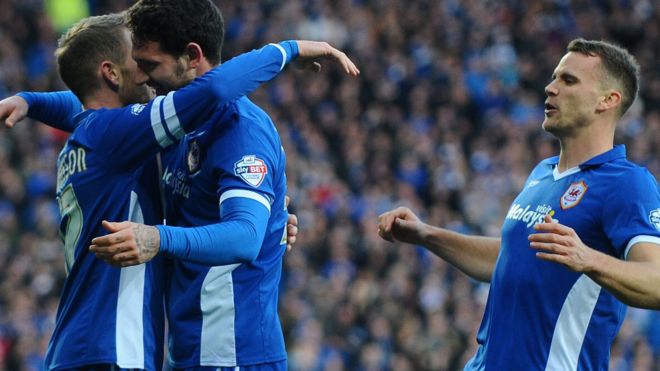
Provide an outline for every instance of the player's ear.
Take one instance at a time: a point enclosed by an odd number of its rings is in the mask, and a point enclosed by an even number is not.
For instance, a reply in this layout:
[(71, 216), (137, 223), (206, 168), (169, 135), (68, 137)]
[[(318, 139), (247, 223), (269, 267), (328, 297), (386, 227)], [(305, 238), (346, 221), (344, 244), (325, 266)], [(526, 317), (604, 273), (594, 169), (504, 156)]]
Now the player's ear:
[(188, 60), (189, 68), (194, 69), (198, 67), (202, 60), (203, 56), (203, 52), (201, 47), (198, 43), (191, 42), (186, 45), (184, 53)]
[(105, 61), (101, 62), (100, 69), (101, 76), (105, 82), (109, 85), (115, 90), (118, 89), (120, 76), (119, 71), (116, 65), (110, 61)]
[(605, 92), (605, 95), (602, 96), (600, 101), (597, 106), (597, 111), (601, 112), (617, 107), (621, 103), (622, 97), (621, 93), (618, 91), (613, 89)]

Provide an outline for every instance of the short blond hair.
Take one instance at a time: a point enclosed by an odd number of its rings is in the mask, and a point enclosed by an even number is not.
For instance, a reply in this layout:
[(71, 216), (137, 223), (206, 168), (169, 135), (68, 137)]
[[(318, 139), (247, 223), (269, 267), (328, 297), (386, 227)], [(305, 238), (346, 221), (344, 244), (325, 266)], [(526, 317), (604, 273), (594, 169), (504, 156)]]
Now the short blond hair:
[(84, 18), (70, 28), (58, 41), (58, 47), (55, 52), (60, 76), (69, 89), (82, 101), (94, 91), (100, 87), (100, 83), (96, 77), (96, 72), (100, 63), (107, 60), (120, 65), (124, 63), (126, 43), (123, 31), (126, 27), (125, 19), (123, 14), (109, 14)]

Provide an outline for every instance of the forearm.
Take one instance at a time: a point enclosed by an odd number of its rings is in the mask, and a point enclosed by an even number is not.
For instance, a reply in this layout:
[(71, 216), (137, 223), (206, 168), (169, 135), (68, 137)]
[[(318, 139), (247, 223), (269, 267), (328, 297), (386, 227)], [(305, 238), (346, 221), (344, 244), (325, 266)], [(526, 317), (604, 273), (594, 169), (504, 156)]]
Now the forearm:
[(454, 232), (449, 230), (426, 225), (422, 240), (422, 245), (435, 254), (456, 267), (469, 276), (477, 280), (484, 282), (490, 282), (501, 244), (501, 239), (488, 237), (474, 236), (470, 236)]
[(186, 261), (212, 266), (251, 262), (257, 258), (265, 230), (259, 233), (248, 223), (238, 221), (230, 221), (201, 227), (187, 228), (167, 226), (157, 226), (160, 234), (160, 254)]
[(220, 222), (212, 225), (190, 228), (163, 226), (157, 226), (160, 234), (160, 253), (166, 256), (207, 265), (222, 265), (251, 262), (256, 259), (260, 251), (266, 231), (269, 218), (269, 210), (256, 201), (248, 199), (233, 198), (223, 201), (221, 208)]
[(59, 92), (21, 92), (17, 94), (27, 102), (28, 106), (28, 117), (35, 120), (42, 122), (49, 126), (72, 133), (76, 126), (73, 117), (83, 110), (82, 105), (75, 95), (69, 91), (61, 91)]
[(656, 310), (660, 309), (660, 271), (655, 263), (649, 262), (623, 261), (599, 252), (595, 252), (593, 267), (585, 273), (597, 283), (625, 304), (636, 307)]

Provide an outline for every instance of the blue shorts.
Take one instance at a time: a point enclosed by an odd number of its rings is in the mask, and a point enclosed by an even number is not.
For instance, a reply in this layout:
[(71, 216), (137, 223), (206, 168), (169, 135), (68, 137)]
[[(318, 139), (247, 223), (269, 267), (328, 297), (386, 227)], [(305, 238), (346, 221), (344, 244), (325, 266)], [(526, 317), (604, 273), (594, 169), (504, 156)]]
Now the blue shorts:
[(245, 366), (225, 367), (199, 366), (188, 368), (173, 368), (173, 371), (287, 371), (288, 367), (286, 359), (282, 361)]

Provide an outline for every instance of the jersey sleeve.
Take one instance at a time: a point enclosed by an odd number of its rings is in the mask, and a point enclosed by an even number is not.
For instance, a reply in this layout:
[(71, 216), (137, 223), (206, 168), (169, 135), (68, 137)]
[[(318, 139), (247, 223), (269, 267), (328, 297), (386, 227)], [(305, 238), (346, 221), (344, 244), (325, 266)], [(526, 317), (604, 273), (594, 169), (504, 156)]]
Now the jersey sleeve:
[(42, 122), (47, 125), (70, 133), (74, 131), (78, 123), (74, 120), (74, 116), (83, 110), (82, 104), (74, 94), (70, 91), (61, 91), (57, 92), (21, 92), (17, 94), (28, 102), (28, 112), (27, 116), (32, 119)]
[(260, 84), (274, 78), (290, 60), (297, 55), (296, 42), (284, 42), (279, 44), (270, 44), (260, 49), (243, 54), (213, 69), (184, 87), (165, 96), (159, 96), (146, 104), (137, 104), (127, 107), (112, 110), (106, 115), (110, 120), (101, 125), (85, 131), (94, 137), (91, 141), (104, 151), (114, 154), (110, 160), (117, 165), (131, 163), (153, 153), (174, 143), (187, 133), (196, 129), (203, 125), (217, 109), (256, 89)]
[(644, 168), (637, 168), (628, 175), (626, 180), (618, 185), (615, 192), (611, 192), (606, 200), (603, 212), (603, 224), (604, 230), (620, 258), (627, 258), (628, 251), (635, 243), (644, 241), (660, 243), (660, 194), (657, 183), (653, 176)]
[[(216, 134), (216, 138), (209, 151), (206, 161), (210, 161), (216, 183), (217, 195), (221, 204), (226, 200), (235, 197), (253, 199), (260, 203), (269, 210), (275, 198), (274, 186), (275, 182), (274, 176), (279, 173), (278, 167), (282, 166), (283, 150), (278, 140), (274, 127), (271, 132), (266, 128), (274, 125), (267, 116), (258, 114), (254, 111), (248, 111), (234, 116), (234, 121), (221, 128), (221, 135)], [(265, 121), (259, 124), (255, 121)]]
[(220, 217), (222, 222), (205, 226), (188, 228), (167, 226), (157, 226), (160, 236), (160, 254), (174, 258), (206, 265), (223, 265), (250, 262), (257, 258), (266, 232), (269, 215), (268, 211), (255, 201), (250, 199), (235, 198), (223, 203), (220, 209)]

